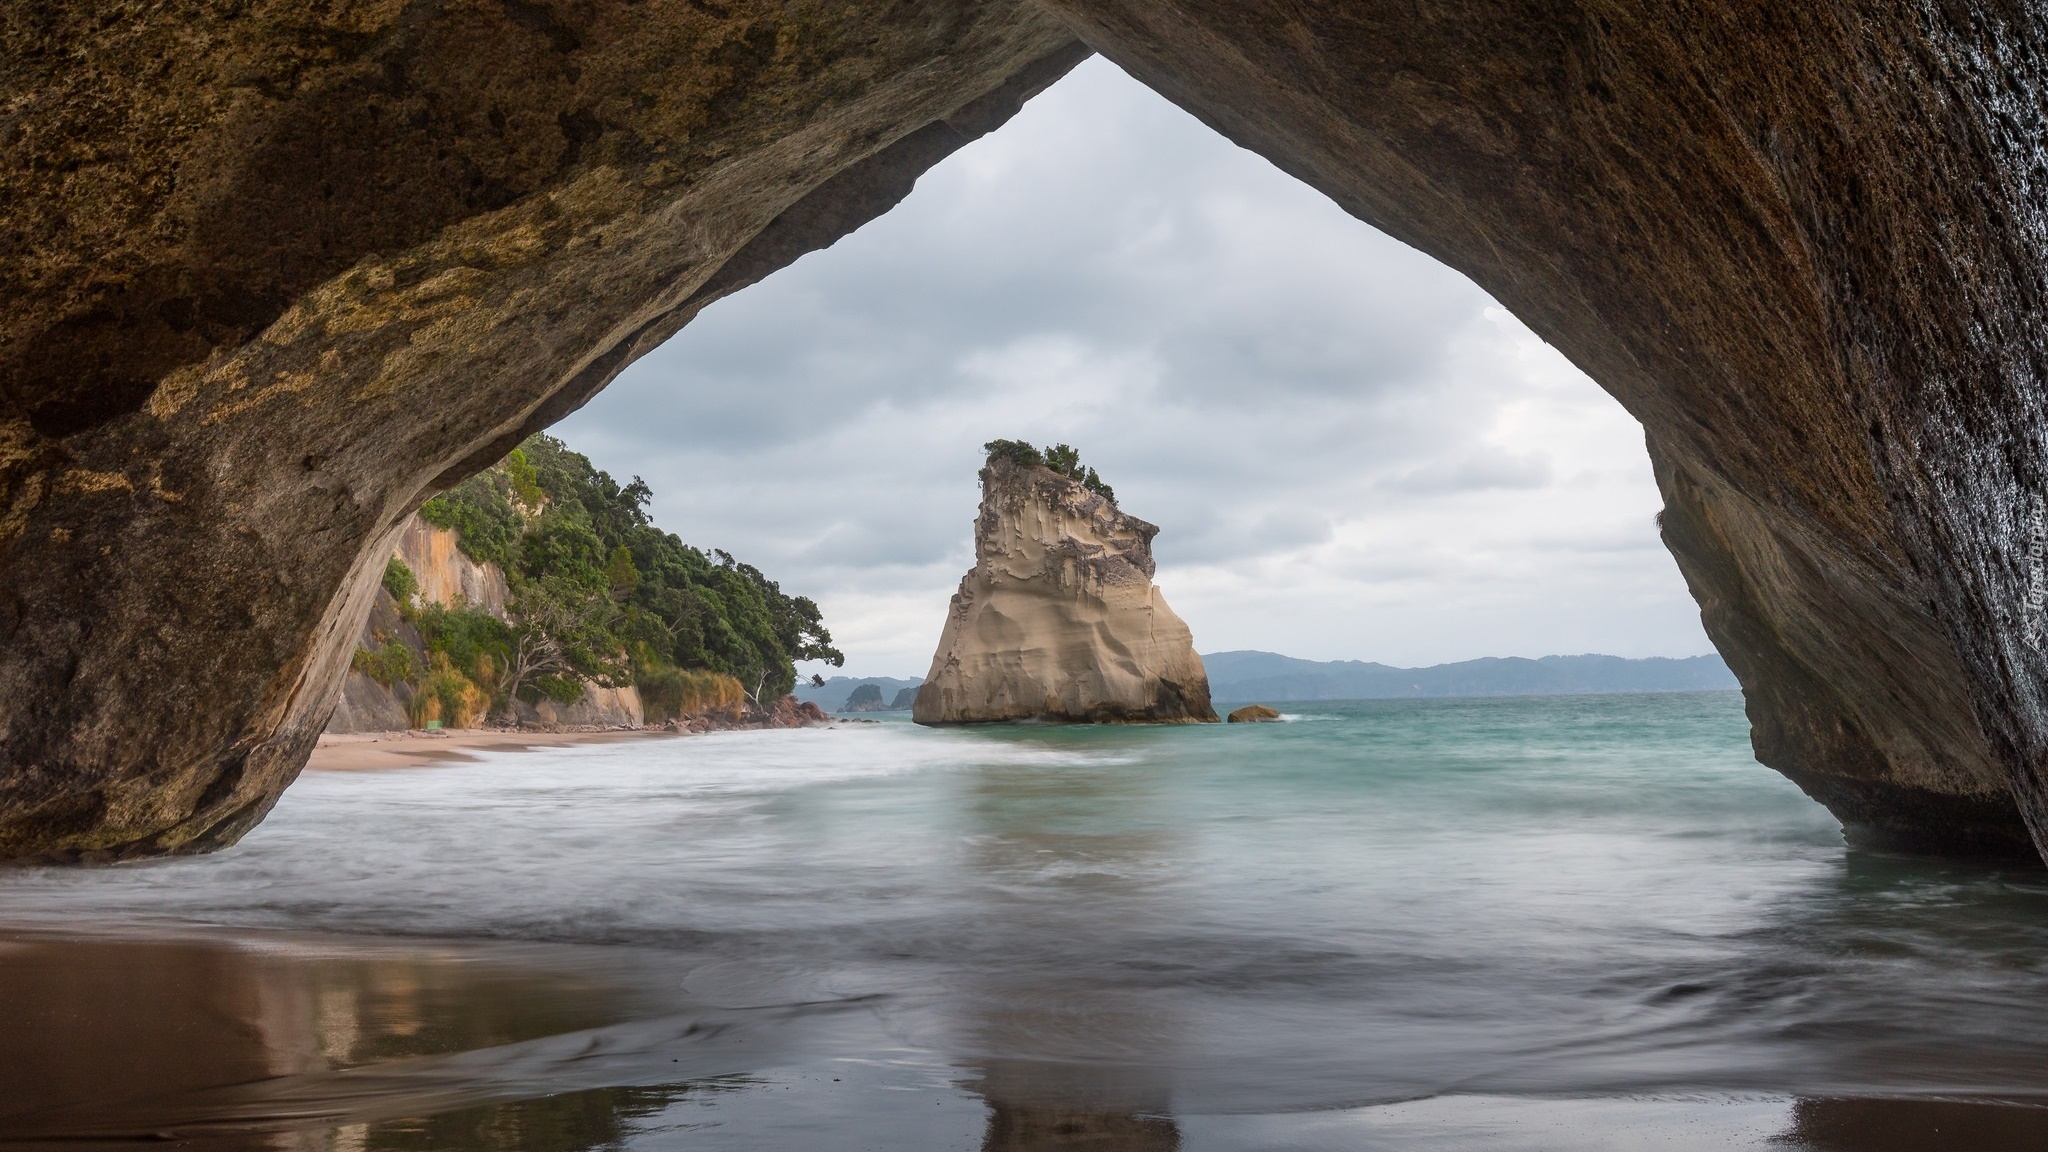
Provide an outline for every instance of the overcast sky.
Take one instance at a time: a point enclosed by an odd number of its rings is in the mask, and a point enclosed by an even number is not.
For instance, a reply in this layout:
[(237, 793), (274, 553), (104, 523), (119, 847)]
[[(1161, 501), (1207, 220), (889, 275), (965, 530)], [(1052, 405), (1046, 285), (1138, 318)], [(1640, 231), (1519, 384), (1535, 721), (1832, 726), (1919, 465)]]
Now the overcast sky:
[(1102, 60), (1087, 62), (1007, 124), (926, 174), (902, 206), (836, 245), (713, 307), (554, 431), (620, 479), (638, 473), (653, 487), (655, 522), (702, 547), (724, 547), (820, 605), (854, 675), (923, 675), (953, 588), (969, 565), (982, 442), (998, 437), (1073, 443), (1115, 488), (1124, 510), (1160, 525), (1158, 582), (1205, 652), (1254, 647), (1304, 657), (1422, 665), (1482, 656), (1593, 652), (1686, 656), (1712, 650), (1652, 520), (1660, 506), (1636, 421), (1464, 277), (1345, 215), (1325, 198), (1225, 140)]

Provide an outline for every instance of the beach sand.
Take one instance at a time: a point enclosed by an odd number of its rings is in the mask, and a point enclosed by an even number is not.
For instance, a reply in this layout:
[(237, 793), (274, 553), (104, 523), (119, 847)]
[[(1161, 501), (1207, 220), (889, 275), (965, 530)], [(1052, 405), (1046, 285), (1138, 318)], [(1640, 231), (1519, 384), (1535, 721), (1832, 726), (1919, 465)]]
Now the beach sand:
[(423, 766), (439, 762), (464, 762), (477, 760), (476, 751), (505, 752), (583, 744), (674, 738), (685, 734), (661, 729), (623, 729), (576, 731), (558, 731), (491, 729), (432, 730), (322, 735), (306, 767), (315, 771), (369, 771)]

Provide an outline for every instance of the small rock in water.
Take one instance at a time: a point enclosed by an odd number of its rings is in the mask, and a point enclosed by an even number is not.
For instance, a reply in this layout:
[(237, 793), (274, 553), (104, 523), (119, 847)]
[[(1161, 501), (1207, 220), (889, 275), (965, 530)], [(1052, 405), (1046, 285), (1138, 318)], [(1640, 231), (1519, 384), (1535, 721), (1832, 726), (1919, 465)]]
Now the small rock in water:
[(1276, 722), (1281, 719), (1281, 714), (1278, 710), (1262, 704), (1252, 704), (1235, 710), (1229, 713), (1227, 719), (1228, 723), (1249, 723)]

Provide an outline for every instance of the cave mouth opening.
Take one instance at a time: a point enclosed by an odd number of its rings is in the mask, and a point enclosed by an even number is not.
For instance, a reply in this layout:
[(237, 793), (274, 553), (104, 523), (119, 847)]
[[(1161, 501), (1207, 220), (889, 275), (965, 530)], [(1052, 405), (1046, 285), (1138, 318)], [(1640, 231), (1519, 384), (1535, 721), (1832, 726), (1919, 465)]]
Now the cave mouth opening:
[(1072, 443), (1115, 484), (1126, 509), (1159, 525), (1160, 580), (1206, 652), (1247, 649), (1401, 665), (1573, 653), (1687, 657), (1713, 651), (1653, 520), (1661, 506), (1638, 425), (1617, 403), (1463, 275), (1366, 224), (1096, 56), (1031, 100), (1012, 120), (927, 170), (905, 201), (840, 241), (711, 306), (552, 431), (611, 471), (649, 480), (656, 519), (695, 543), (731, 549), (820, 601), (852, 670), (903, 679), (923, 674), (951, 586), (967, 564), (981, 444), (994, 437)]

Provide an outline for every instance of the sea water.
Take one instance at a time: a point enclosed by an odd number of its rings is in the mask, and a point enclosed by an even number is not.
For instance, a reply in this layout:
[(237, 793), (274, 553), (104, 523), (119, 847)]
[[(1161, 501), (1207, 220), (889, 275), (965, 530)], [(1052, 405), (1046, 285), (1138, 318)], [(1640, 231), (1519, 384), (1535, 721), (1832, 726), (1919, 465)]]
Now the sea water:
[(1751, 757), (1737, 693), (1296, 704), (1275, 724), (1166, 727), (1006, 726), (932, 731), (900, 721), (546, 748), (397, 771), (306, 773), (239, 847), (215, 855), (103, 869), (0, 871), (0, 1136), (114, 1141), (163, 1135), (229, 1148), (1129, 1149), (1737, 1147), (1890, 1148), (1914, 1125), (2048, 1138), (2041, 1112), (1954, 1102), (2048, 1100), (2048, 872), (1857, 851), (1821, 807)]

